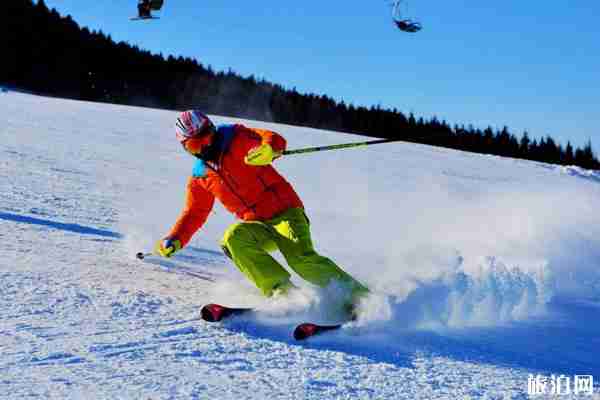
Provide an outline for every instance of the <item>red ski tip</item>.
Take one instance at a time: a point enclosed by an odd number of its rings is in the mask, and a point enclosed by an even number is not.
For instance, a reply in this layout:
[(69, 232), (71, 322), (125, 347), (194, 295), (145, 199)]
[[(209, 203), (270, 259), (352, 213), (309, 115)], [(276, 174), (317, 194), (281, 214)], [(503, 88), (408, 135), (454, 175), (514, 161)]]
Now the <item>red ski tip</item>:
[(226, 308), (220, 305), (216, 304), (209, 304), (204, 306), (201, 310), (201, 315), (203, 320), (210, 322), (216, 322), (221, 320), (226, 312)]
[(212, 303), (204, 306), (201, 310), (201, 316), (203, 320), (210, 322), (217, 322), (222, 320), (225, 318), (232, 316), (241, 315), (253, 311), (253, 308), (248, 308), (230, 307), (224, 306), (217, 304)]
[(314, 335), (319, 332), (319, 326), (315, 324), (309, 323), (305, 323), (298, 325), (294, 331), (293, 335), (296, 340), (303, 340), (309, 337)]

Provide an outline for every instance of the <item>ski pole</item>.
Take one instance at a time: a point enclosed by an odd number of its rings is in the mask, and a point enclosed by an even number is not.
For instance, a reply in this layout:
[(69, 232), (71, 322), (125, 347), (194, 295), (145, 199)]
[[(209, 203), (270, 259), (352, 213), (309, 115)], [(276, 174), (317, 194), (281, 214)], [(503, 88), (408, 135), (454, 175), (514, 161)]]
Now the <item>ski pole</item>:
[(334, 150), (346, 148), (361, 147), (367, 146), (375, 144), (386, 143), (392, 142), (403, 141), (400, 139), (380, 139), (376, 140), (361, 142), (349, 143), (332, 145), (324, 146), (311, 147), (284, 151), (282, 155), (287, 155), (308, 153), (322, 151)]
[(147, 253), (139, 252), (136, 254), (136, 258), (140, 260), (142, 260), (146, 257), (154, 255), (154, 253), (150, 252)]

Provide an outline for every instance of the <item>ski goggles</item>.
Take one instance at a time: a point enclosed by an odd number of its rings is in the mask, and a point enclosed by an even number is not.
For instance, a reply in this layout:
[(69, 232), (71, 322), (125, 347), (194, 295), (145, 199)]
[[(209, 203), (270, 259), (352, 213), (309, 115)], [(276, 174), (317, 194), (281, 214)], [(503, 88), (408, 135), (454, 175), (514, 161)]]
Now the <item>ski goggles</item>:
[(185, 150), (191, 154), (194, 155), (200, 154), (202, 151), (204, 149), (211, 144), (214, 134), (212, 132), (198, 137), (198, 136), (185, 139), (181, 142)]

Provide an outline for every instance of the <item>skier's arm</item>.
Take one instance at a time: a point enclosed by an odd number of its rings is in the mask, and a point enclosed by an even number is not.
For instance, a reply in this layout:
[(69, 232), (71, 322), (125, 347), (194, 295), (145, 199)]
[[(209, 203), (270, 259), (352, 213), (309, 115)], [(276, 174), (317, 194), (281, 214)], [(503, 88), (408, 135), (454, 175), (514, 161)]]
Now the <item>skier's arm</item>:
[(254, 128), (248, 128), (261, 137), (261, 144), (269, 144), (272, 148), (274, 152), (281, 153), (286, 150), (287, 144), (285, 138), (279, 134), (270, 130)]
[(245, 158), (245, 162), (250, 165), (257, 166), (262, 166), (270, 164), (275, 159), (281, 156), (287, 146), (287, 142), (282, 136), (275, 132), (263, 129), (253, 128), (247, 128), (250, 130), (261, 138), (261, 144), (258, 146), (250, 150)]
[(214, 205), (214, 196), (205, 189), (197, 182), (196, 178), (190, 177), (187, 185), (185, 206), (177, 221), (166, 238), (179, 240), (182, 248), (190, 241), (192, 237), (203, 225), (206, 221)]

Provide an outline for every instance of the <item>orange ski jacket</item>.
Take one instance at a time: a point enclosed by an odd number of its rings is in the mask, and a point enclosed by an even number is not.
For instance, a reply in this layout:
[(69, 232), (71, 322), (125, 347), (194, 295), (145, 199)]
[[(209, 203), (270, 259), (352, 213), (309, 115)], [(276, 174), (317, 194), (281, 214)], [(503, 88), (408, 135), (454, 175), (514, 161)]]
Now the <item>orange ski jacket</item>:
[(266, 221), (291, 208), (303, 208), (302, 202), (293, 188), (275, 169), (272, 165), (262, 166), (251, 166), (244, 163), (244, 158), (251, 149), (265, 143), (269, 144), (275, 152), (283, 152), (286, 148), (286, 141), (282, 136), (269, 130), (250, 128), (240, 124), (218, 126), (214, 142), (211, 146), (211, 156), (209, 161), (198, 159), (195, 163), (192, 175), (188, 180), (186, 192), (185, 206), (177, 221), (166, 238), (177, 238), (184, 247), (205, 222), (213, 207), (215, 197), (221, 202), (226, 209), (243, 221)]

